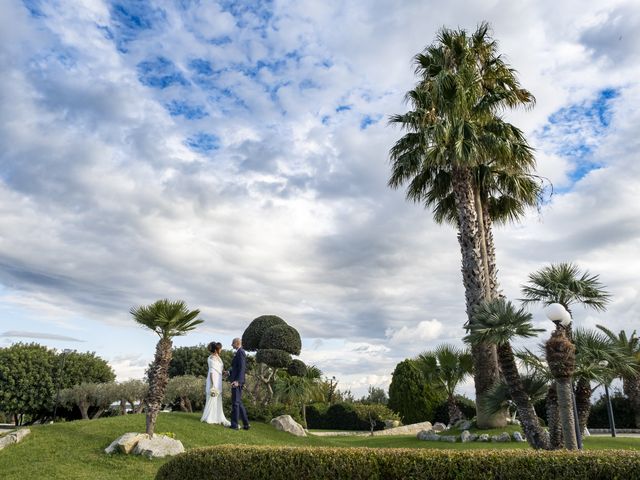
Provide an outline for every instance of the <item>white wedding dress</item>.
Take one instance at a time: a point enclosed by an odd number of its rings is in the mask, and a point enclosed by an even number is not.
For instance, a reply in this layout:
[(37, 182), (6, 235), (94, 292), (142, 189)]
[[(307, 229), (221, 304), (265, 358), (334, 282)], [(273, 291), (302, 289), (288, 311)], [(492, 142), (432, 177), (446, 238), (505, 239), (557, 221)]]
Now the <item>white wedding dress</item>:
[[(224, 426), (229, 426), (230, 422), (224, 416), (222, 401), (222, 383), (223, 361), (217, 356), (209, 356), (208, 361), (208, 371), (206, 383), (206, 402), (201, 421), (211, 424), (220, 424)], [(211, 392), (212, 388), (218, 392), (217, 396), (211, 396)]]

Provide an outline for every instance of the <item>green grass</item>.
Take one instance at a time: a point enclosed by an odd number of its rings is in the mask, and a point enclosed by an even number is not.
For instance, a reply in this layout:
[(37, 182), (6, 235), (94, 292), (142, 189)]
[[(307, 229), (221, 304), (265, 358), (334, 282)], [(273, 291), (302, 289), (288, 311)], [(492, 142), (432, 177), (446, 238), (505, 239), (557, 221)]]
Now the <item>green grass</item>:
[[(0, 470), (2, 480), (35, 478), (60, 479), (152, 479), (160, 466), (167, 459), (149, 460), (141, 457), (118, 455), (107, 456), (102, 452), (110, 442), (125, 432), (134, 431), (144, 431), (144, 415), (129, 415), (88, 421), (80, 421), (31, 427), (32, 433), (19, 444), (10, 446), (0, 452)], [(466, 449), (479, 449), (528, 448), (527, 444), (505, 443), (454, 443), (425, 442), (409, 436), (386, 437), (355, 436), (299, 438), (277, 431), (268, 425), (253, 423), (251, 431), (233, 431), (199, 422), (199, 414), (163, 413), (158, 419), (157, 432), (173, 432), (183, 443), (187, 450), (197, 447), (226, 444), (350, 447)], [(590, 437), (585, 440), (585, 447), (589, 449), (619, 448), (624, 449), (640, 449), (640, 439), (630, 438)], [(486, 433), (497, 434), (503, 430), (494, 430)]]

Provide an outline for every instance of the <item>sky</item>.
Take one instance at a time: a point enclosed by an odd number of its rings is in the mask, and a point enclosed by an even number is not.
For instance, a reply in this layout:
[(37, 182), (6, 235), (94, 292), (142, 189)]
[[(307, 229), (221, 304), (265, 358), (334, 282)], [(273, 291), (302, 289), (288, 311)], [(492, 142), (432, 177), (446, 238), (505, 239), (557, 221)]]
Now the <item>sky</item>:
[[(259, 314), (277, 314), (300, 331), (304, 343), (301, 359), (338, 378), (340, 388), (362, 395), (369, 385), (387, 388), (395, 363), (446, 342), (461, 345), (465, 315), (459, 248), (453, 227), (436, 225), (423, 207), (406, 201), (402, 190), (388, 189), (389, 149), (402, 133), (388, 123), (389, 115), (405, 112), (404, 95), (416, 83), (411, 58), (433, 42), (441, 26), (473, 30), (481, 21), (489, 21), (502, 53), (537, 100), (535, 109), (507, 113), (535, 148), (539, 174), (553, 182), (553, 195), (518, 223), (495, 230), (500, 286), (515, 301), (528, 274), (553, 262), (570, 261), (599, 276), (614, 298), (605, 314), (575, 309), (577, 326), (604, 324), (614, 330), (640, 328), (640, 135), (640, 1), (367, 1), (43, 0), (2, 0), (0, 8), (0, 346), (33, 341), (55, 348), (93, 351), (110, 362), (120, 380), (142, 377), (158, 337), (133, 323), (129, 309), (161, 298), (184, 299), (206, 322), (195, 331), (175, 340), (176, 346), (222, 341), (226, 346)], [(550, 328), (540, 307), (530, 308), (537, 327)], [(461, 390), (471, 396), (473, 388), (468, 381)]]

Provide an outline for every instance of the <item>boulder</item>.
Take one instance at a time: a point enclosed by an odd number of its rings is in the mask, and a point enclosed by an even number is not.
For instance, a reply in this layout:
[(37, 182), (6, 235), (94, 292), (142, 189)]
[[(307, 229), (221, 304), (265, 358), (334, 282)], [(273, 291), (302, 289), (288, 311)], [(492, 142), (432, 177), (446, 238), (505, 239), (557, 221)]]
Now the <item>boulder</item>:
[(129, 432), (124, 434), (120, 437), (112, 442), (105, 450), (106, 454), (121, 453), (128, 454), (132, 452), (140, 440), (144, 439), (148, 439), (148, 435), (134, 432)]
[(433, 425), (433, 431), (436, 432), (441, 432), (446, 430), (448, 428), (442, 423), (438, 422)]
[(464, 430), (468, 430), (472, 427), (473, 423), (472, 421), (468, 420), (460, 420), (454, 424), (454, 428), (464, 431)]
[(485, 433), (486, 434), (482, 434), (478, 437), (477, 441), (482, 442), (488, 442), (490, 439), (489, 435)]
[(374, 431), (373, 434), (376, 436), (401, 435), (415, 435), (419, 432), (424, 430), (428, 431), (433, 429), (431, 422), (424, 422), (385, 429), (385, 430)]
[(511, 441), (511, 437), (507, 432), (503, 432), (499, 435), (491, 437), (491, 441), (494, 442), (509, 442)]
[(305, 431), (301, 425), (296, 422), (290, 415), (282, 415), (271, 420), (270, 424), (277, 429), (291, 434), (296, 436), (303, 437), (307, 436)]
[(133, 451), (134, 454), (141, 455), (151, 458), (162, 458), (166, 456), (173, 456), (184, 452), (185, 450), (181, 441), (173, 439), (164, 435), (155, 435), (151, 438), (143, 438), (138, 441)]
[(1, 437), (0, 438), (0, 451), (7, 446), (15, 443), (19, 443), (25, 437), (31, 433), (30, 429), (26, 428), (24, 428), (11, 432)]
[(475, 441), (478, 437), (478, 436), (479, 435), (470, 433), (468, 430), (464, 430), (460, 436), (462, 442), (464, 443), (471, 442)]
[(455, 443), (457, 439), (457, 436), (453, 435), (444, 435), (440, 436), (440, 441), (446, 442)]
[(431, 441), (438, 441), (440, 440), (440, 436), (436, 434), (431, 430), (424, 430), (420, 432), (417, 435), (418, 440)]
[(513, 440), (517, 442), (524, 442), (527, 440), (525, 439), (524, 439), (521, 433), (517, 431), (515, 432), (513, 432), (512, 437), (513, 435)]

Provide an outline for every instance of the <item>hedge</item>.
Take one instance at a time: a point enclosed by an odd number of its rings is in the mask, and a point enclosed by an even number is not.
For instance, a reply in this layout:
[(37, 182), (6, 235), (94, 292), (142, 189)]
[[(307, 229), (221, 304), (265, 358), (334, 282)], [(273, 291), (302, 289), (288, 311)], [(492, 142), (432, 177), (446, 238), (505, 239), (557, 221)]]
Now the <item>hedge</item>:
[(357, 404), (351, 403), (339, 403), (329, 406), (327, 404), (317, 403), (306, 406), (306, 411), (307, 427), (313, 429), (326, 429), (352, 431), (368, 431), (371, 427), (369, 416), (371, 414), (373, 420), (376, 422), (374, 430), (382, 430), (385, 426), (385, 420), (399, 420), (398, 416), (384, 405)]
[(536, 480), (558, 478), (589, 480), (635, 479), (640, 468), (640, 455), (633, 451), (619, 450), (609, 450), (574, 452), (561, 451), (545, 452), (529, 450), (480, 450), (468, 451), (399, 449), (278, 447), (224, 445), (189, 451), (174, 458), (160, 468), (156, 480), (182, 480), (186, 478), (208, 479), (233, 478), (280, 480), (302, 479), (309, 480), (340, 479), (385, 480), (406, 479), (453, 480), (472, 478), (476, 480)]
[(276, 368), (287, 368), (292, 361), (291, 357), (289, 353), (282, 350), (268, 349), (262, 349), (257, 352), (255, 359), (259, 363), (263, 363), (271, 367)]
[(275, 325), (267, 329), (263, 334), (259, 344), (259, 350), (263, 349), (282, 350), (293, 355), (300, 355), (302, 344), (299, 332), (294, 328), (289, 325), (279, 325)]
[(256, 351), (259, 347), (260, 342), (266, 330), (276, 325), (286, 325), (286, 322), (280, 317), (273, 315), (263, 315), (253, 320), (243, 333), (242, 338), (242, 344), (244, 349), (248, 351)]

